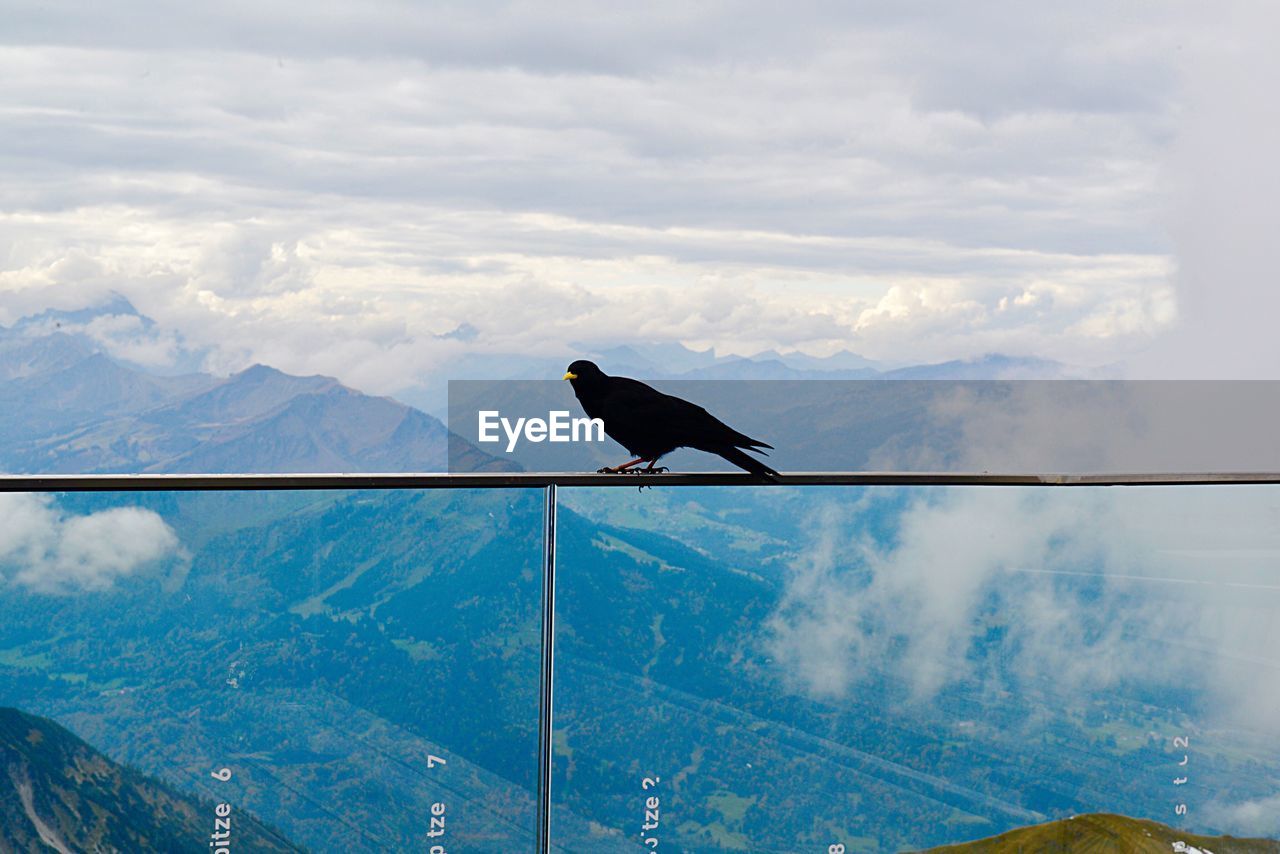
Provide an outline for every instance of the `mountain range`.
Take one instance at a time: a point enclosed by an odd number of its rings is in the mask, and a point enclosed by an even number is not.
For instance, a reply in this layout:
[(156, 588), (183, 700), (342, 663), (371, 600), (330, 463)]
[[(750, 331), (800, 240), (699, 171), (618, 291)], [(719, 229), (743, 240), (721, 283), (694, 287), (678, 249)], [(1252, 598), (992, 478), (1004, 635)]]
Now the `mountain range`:
[[(463, 456), (480, 470), (510, 467), (453, 438), (438, 419), (389, 398), (365, 395), (325, 376), (294, 376), (259, 364), (224, 378), (202, 373), (159, 375), (106, 355), (86, 334), (63, 332), (86, 313), (74, 312), (61, 315), (46, 313), (0, 332), (0, 468), (12, 472), (314, 472), (439, 471), (447, 468), (447, 453)], [(132, 310), (115, 302), (103, 308), (108, 311)]]
[(436, 374), (402, 393), (403, 398), (433, 413), (444, 413), (448, 405), (447, 380), (536, 380), (559, 379), (568, 363), (577, 357), (595, 360), (608, 374), (650, 380), (865, 380), (888, 379), (1050, 379), (1090, 377), (1108, 372), (1076, 368), (1050, 360), (994, 354), (933, 364), (887, 365), (845, 350), (826, 357), (814, 357), (798, 351), (783, 353), (771, 349), (750, 356), (718, 355), (712, 349), (697, 351), (675, 342), (617, 345), (575, 342), (571, 354), (559, 357), (532, 357), (523, 354), (477, 353), (461, 355), (441, 364)]
[[(0, 470), (18, 473), (329, 472), (478, 471), (522, 468), (512, 458), (494, 457), (448, 429), (436, 416), (390, 398), (367, 395), (326, 376), (296, 376), (259, 364), (222, 378), (198, 371), (175, 372), (174, 368), (199, 364), (199, 354), (178, 346), (166, 369), (160, 370), (108, 354), (94, 329), (123, 325), (149, 335), (156, 325), (118, 295), (102, 305), (74, 311), (45, 311), (0, 328)], [(810, 380), (1042, 378), (1067, 376), (1069, 370), (1058, 363), (996, 355), (935, 365), (889, 368), (845, 351), (825, 358), (769, 351), (750, 357), (721, 357), (674, 343), (601, 347), (582, 342), (572, 345), (616, 374), (675, 380)], [(828, 400), (829, 394), (816, 384), (807, 396), (788, 393), (755, 409), (754, 417), (778, 425), (793, 411), (798, 424), (769, 436), (791, 455), (780, 464), (794, 470), (866, 467), (884, 431), (875, 429), (851, 442), (812, 431), (809, 399)], [(559, 379), (566, 358), (542, 359), (496, 354), (463, 356), (442, 367), (439, 375), (411, 393), (437, 411), (444, 411), (445, 379)], [(908, 401), (899, 416), (883, 425), (900, 427), (920, 409), (917, 401)], [(704, 392), (726, 398), (723, 406), (734, 413), (733, 383)], [(553, 468), (569, 464), (535, 455), (533, 459)], [(848, 434), (847, 424), (827, 424), (839, 436)]]

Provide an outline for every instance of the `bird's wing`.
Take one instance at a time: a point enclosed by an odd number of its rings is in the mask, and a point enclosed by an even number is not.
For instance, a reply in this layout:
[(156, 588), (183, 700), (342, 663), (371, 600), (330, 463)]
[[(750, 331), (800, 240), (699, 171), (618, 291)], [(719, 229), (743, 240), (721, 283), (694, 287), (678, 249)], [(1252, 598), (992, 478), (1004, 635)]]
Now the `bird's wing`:
[(679, 439), (681, 445), (709, 450), (713, 447), (726, 445), (756, 449), (773, 447), (733, 429), (700, 406), (684, 399), (663, 393), (642, 382), (628, 378), (616, 377), (611, 387), (608, 402), (609, 408), (642, 425), (668, 432)]

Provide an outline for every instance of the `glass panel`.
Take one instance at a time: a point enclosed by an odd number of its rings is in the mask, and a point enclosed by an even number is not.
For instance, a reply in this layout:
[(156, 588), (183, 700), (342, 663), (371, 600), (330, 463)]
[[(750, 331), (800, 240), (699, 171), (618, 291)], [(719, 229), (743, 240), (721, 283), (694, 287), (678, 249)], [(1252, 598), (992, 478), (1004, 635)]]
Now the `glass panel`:
[[(561, 489), (558, 543), (555, 837), (568, 851), (598, 851), (609, 845), (683, 851), (893, 851), (968, 841), (1072, 816), (1104, 812), (1154, 820), (1172, 831), (1105, 818), (1095, 827), (1077, 819), (1074, 832), (1152, 834), (1163, 845), (1194, 833), (1263, 836), (1280, 832), (1280, 507), (1278, 488), (1213, 486), (1120, 488), (837, 488)], [(581, 835), (559, 822), (562, 815), (589, 822)]]
[[(17, 708), (0, 714), (0, 755), (12, 758), (20, 789), (35, 792), (32, 808), (72, 850), (89, 850), (100, 840), (119, 850), (201, 850), (227, 840), (237, 850), (395, 851), (507, 851), (531, 849), (533, 837), (543, 505), (541, 490), (438, 490), (434, 491), (0, 495), (0, 706)], [(41, 761), (36, 742), (126, 777), (74, 779), (72, 770)], [(93, 816), (95, 799), (131, 817), (128, 828)], [(218, 803), (230, 804), (230, 836), (219, 836)], [(167, 786), (131, 776), (117, 762)]]

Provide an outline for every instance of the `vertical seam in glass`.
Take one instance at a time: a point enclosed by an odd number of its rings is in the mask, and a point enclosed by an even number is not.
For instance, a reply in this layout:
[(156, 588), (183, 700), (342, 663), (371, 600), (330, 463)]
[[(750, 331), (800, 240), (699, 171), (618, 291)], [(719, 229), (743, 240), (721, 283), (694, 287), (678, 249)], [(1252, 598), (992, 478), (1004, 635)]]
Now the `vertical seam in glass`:
[(541, 854), (550, 853), (551, 795), (552, 747), (552, 719), (555, 621), (555, 582), (556, 486), (553, 482), (545, 487), (543, 574), (541, 629), (541, 655), (537, 798), (537, 851)]

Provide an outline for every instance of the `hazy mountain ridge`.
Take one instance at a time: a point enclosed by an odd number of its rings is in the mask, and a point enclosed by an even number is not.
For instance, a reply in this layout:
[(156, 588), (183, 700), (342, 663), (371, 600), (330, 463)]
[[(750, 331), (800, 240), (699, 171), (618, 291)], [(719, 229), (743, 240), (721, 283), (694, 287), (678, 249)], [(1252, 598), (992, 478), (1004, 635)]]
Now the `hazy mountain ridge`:
[[(402, 401), (436, 417), (446, 412), (448, 380), (462, 379), (511, 380), (558, 379), (567, 363), (577, 357), (595, 359), (608, 373), (644, 379), (763, 380), (938, 379), (1040, 379), (1090, 376), (1093, 372), (1042, 359), (993, 354), (932, 364), (897, 366), (876, 361), (846, 350), (821, 357), (772, 349), (749, 355), (717, 354), (713, 347), (698, 351), (678, 342), (634, 342), (625, 344), (579, 341), (570, 343), (571, 355), (550, 357), (513, 353), (462, 352), (441, 362), (434, 371), (397, 395)], [(218, 380), (196, 370), (206, 353), (188, 348), (178, 334), (162, 340), (156, 322), (138, 312), (126, 298), (117, 294), (101, 305), (75, 310), (50, 310), (18, 320), (11, 328), (0, 327), (0, 383), (79, 365), (81, 361), (97, 353), (117, 368), (115, 377), (104, 376), (103, 389), (120, 388), (134, 413), (148, 399), (169, 402), (206, 390)], [(165, 350), (165, 363), (142, 365), (125, 357), (140, 344), (114, 346), (121, 355), (105, 356), (103, 342), (119, 326), (151, 348)], [(329, 377), (289, 377), (295, 383), (288, 393), (319, 392), (326, 383), (341, 385)], [(468, 341), (475, 337), (462, 328), (439, 338)], [(43, 391), (66, 392), (67, 379)], [(82, 410), (89, 414), (108, 414), (109, 408)]]
[(449, 445), (484, 469), (511, 467), (452, 437), (438, 419), (389, 398), (368, 396), (324, 376), (298, 377), (258, 364), (222, 380), (206, 374), (156, 375), (111, 358), (84, 335), (63, 333), (47, 318), (41, 323), (25, 322), (0, 331), (0, 453), (0, 468), (15, 472), (178, 472), (445, 471)]
[(718, 355), (713, 348), (699, 351), (676, 342), (634, 343), (623, 345), (605, 345), (589, 342), (571, 342), (572, 356), (541, 357), (510, 353), (465, 353), (442, 363), (437, 373), (399, 396), (432, 414), (446, 412), (448, 380), (536, 380), (559, 379), (565, 367), (574, 357), (594, 360), (609, 374), (647, 380), (858, 380), (881, 379), (1043, 379), (1084, 378), (1114, 374), (1114, 369), (1084, 369), (1045, 359), (992, 354), (937, 363), (906, 366), (888, 365), (845, 350), (821, 358), (798, 351), (783, 353), (771, 349), (748, 356)]
[[(127, 327), (131, 334), (156, 336), (156, 324), (119, 296), (101, 306), (74, 311), (45, 311), (0, 331), (0, 469), (16, 472), (343, 472), (519, 469), (518, 463), (490, 456), (451, 434), (437, 418), (391, 398), (366, 395), (326, 376), (295, 376), (258, 364), (223, 379), (201, 373), (161, 373), (109, 355), (101, 341), (101, 328)], [(581, 341), (574, 345), (612, 373), (654, 379), (745, 380), (836, 380), (961, 378), (1064, 377), (1071, 371), (1056, 362), (989, 355), (979, 359), (893, 369), (846, 351), (823, 357), (767, 351), (752, 357), (719, 356), (711, 349), (698, 351), (675, 342), (606, 346)], [(565, 359), (476, 354), (459, 356), (412, 394), (429, 409), (443, 412), (446, 378), (543, 379), (560, 377)], [(769, 439), (780, 447), (800, 448), (804, 443), (773, 431)], [(795, 469), (831, 467), (824, 461), (780, 461)], [(195, 355), (178, 347), (177, 362), (191, 363)]]
[[(1091, 372), (1051, 360), (991, 353), (971, 358), (904, 366), (887, 365), (846, 350), (824, 357), (814, 357), (799, 351), (784, 353), (771, 349), (751, 355), (716, 355), (714, 350), (696, 351), (677, 343), (657, 345), (631, 345), (602, 348), (585, 344), (575, 344), (582, 357), (596, 360), (607, 373), (650, 379), (1041, 379), (1080, 376)], [(551, 377), (547, 368), (560, 362), (532, 360), (514, 355), (486, 357), (486, 366), (497, 374), (486, 378), (545, 379)]]
[[(122, 852), (147, 851), (208, 852), (210, 833), (215, 829), (215, 803), (180, 794), (165, 784), (117, 764), (56, 723), (12, 708), (0, 708), (0, 831), (0, 849), (22, 851), (36, 850)], [(302, 850), (253, 817), (235, 808), (230, 812), (233, 847), (265, 852), (298, 851)]]

